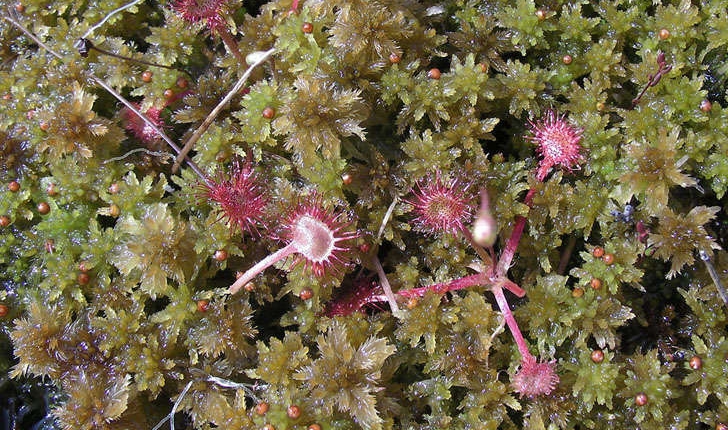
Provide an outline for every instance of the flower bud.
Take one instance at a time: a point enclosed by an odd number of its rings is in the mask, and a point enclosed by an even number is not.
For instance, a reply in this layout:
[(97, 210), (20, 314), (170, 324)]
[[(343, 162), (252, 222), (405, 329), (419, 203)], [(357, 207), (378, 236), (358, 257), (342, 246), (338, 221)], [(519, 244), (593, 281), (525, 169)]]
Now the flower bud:
[(487, 192), (484, 188), (481, 192), (481, 205), (477, 213), (472, 229), (472, 236), (475, 243), (483, 247), (489, 248), (492, 247), (496, 240), (498, 231), (496, 221), (490, 210)]

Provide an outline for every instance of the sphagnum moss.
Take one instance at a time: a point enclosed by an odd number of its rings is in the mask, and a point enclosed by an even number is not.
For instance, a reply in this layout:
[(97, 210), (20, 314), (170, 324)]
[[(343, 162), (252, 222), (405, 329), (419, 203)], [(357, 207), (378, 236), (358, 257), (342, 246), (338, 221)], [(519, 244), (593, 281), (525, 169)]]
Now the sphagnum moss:
[[(0, 295), (0, 372), (14, 377), (0, 387), (0, 404), (13, 426), (95, 429), (152, 428), (171, 412), (177, 428), (374, 429), (401, 428), (728, 428), (725, 366), (728, 313), (718, 288), (726, 281), (728, 154), (726, 2), (520, 2), (300, 1), (49, 2), (13, 0), (0, 11)], [(79, 37), (98, 48), (79, 53)], [(477, 193), (488, 202), (477, 211)]]

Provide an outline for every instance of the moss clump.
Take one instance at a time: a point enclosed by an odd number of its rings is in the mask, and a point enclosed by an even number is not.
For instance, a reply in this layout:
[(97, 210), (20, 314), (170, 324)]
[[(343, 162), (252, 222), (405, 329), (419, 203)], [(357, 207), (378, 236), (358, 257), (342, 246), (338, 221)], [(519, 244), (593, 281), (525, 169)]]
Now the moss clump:
[[(472, 428), (720, 428), (728, 423), (726, 388), (728, 235), (728, 148), (726, 0), (707, 2), (440, 1), (206, 1), (142, 2), (108, 15), (124, 2), (23, 1), (6, 3), (0, 12), (0, 314), (0, 373), (0, 403), (15, 424), (91, 429), (150, 428), (172, 413), (178, 427), (307, 429)], [(493, 249), (481, 249), (470, 236), (471, 223), (487, 215), (497, 232)], [(172, 161), (185, 144), (191, 150), (179, 167)], [(80, 55), (79, 36), (98, 47)], [(446, 209), (462, 214), (457, 220), (438, 218)], [(230, 288), (244, 271), (254, 276)], [(524, 380), (539, 382), (542, 389), (523, 387)]]

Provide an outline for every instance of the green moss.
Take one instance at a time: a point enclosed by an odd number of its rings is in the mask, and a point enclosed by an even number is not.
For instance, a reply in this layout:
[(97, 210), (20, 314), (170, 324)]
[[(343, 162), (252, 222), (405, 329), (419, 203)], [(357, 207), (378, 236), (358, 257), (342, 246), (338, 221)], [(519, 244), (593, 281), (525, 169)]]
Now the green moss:
[[(35, 375), (56, 387), (36, 383), (35, 391), (49, 390), (46, 424), (68, 429), (152, 428), (176, 407), (177, 427), (310, 429), (474, 428), (694, 428), (728, 423), (725, 373), (727, 306), (717, 288), (728, 282), (726, 191), (728, 187), (727, 1), (500, 1), (446, 0), (438, 3), (391, 0), (337, 2), (325, 0), (257, 2), (226, 1), (215, 15), (188, 22), (178, 12), (185, 2), (141, 2), (99, 22), (124, 2), (27, 1), (7, 3), (0, 16), (0, 330), (0, 381), (1, 404), (16, 422), (24, 412), (19, 388)], [(429, 237), (416, 230), (410, 200), (415, 184), (436, 176), (461, 179), (472, 190), (471, 213), (487, 194), (498, 237), (491, 256), (514, 254), (497, 276), (490, 265), (491, 252), (473, 246), (466, 234)], [(313, 196), (343, 212), (339, 219), (355, 237), (334, 251), (349, 263), (322, 277), (288, 259), (271, 266), (233, 296), (226, 291), (237, 275), (287, 244), (286, 225), (296, 204)], [(205, 201), (204, 183), (230, 170), (233, 159), (249, 157), (268, 199), (259, 227), (243, 233), (227, 225), (216, 202)], [(161, 130), (182, 147), (250, 66), (241, 61), (273, 48), (273, 53), (213, 117), (179, 169), (170, 162), (175, 151), (161, 138), (140, 139), (130, 110), (98, 84), (101, 80), (143, 110), (159, 109)], [(565, 115), (563, 125), (579, 130), (579, 163), (569, 171), (553, 169), (537, 179), (541, 158), (559, 159), (561, 153), (537, 153), (531, 137), (549, 109)], [(518, 397), (508, 379), (520, 367), (516, 342), (554, 363), (560, 382), (547, 396)], [(525, 340), (511, 338), (489, 288), (506, 277), (525, 291), (523, 298), (505, 292)], [(485, 285), (409, 298), (399, 292), (426, 285), (453, 286), (477, 271)], [(75, 45), (82, 35), (103, 51), (172, 68), (134, 62), (92, 49), (83, 57)], [(383, 270), (398, 300), (399, 312), (390, 311), (378, 273)], [(603, 348), (604, 360), (593, 360), (593, 349)], [(329, 318), (332, 308), (354, 313)]]

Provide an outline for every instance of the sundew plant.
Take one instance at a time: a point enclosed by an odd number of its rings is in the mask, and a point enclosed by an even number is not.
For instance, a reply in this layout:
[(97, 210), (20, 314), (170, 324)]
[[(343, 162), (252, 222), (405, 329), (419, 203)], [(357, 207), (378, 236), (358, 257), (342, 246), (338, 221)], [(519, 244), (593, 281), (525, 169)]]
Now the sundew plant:
[(728, 187), (728, 1), (278, 0), (269, 2), (232, 0), (98, 1), (1, 0), (0, 5), (0, 413), (5, 427), (48, 429), (519, 429), (728, 429), (728, 215), (725, 210)]

